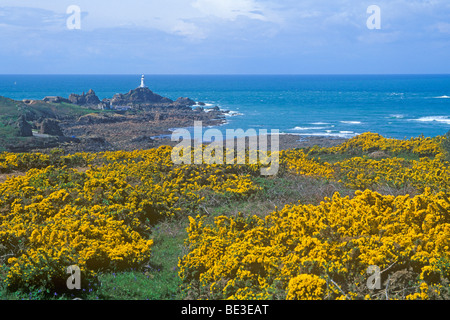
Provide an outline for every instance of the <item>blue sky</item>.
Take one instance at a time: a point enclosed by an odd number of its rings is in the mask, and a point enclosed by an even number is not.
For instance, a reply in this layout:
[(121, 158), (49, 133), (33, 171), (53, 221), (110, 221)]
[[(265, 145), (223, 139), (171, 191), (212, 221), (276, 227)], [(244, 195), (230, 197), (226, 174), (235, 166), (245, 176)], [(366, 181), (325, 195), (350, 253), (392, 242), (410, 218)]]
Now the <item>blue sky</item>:
[[(0, 0), (0, 73), (42, 74), (46, 73), (71, 74), (303, 74), (450, 73), (450, 0), (194, 0), (69, 0)], [(370, 30), (365, 23), (369, 17), (367, 9), (372, 4), (381, 8), (381, 29)], [(71, 30), (67, 28), (67, 7), (77, 5), (81, 10), (80, 29)]]

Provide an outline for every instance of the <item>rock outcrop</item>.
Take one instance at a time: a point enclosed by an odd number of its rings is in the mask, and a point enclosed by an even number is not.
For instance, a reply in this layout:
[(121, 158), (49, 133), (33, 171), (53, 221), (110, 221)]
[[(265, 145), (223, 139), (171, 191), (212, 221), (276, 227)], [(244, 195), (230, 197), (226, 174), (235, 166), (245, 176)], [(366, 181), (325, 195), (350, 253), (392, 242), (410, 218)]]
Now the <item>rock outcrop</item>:
[(26, 120), (26, 117), (23, 115), (21, 115), (18, 119), (16, 123), (17, 131), (17, 136), (22, 137), (29, 137), (33, 136), (32, 127)]
[(53, 119), (45, 118), (40, 125), (40, 128), (39, 133), (41, 134), (45, 134), (53, 136), (64, 136), (63, 132), (60, 127), (59, 123), (57, 120)]
[(197, 103), (189, 98), (181, 97), (174, 101), (172, 105), (176, 107), (183, 107), (197, 105), (195, 104)]
[(152, 92), (149, 88), (145, 87), (146, 88), (139, 88), (132, 90), (125, 94), (120, 93), (113, 96), (111, 100), (111, 106), (137, 106), (142, 105), (146, 106), (151, 105), (168, 105), (174, 103), (171, 99), (163, 97), (159, 95)]
[(109, 105), (113, 108), (128, 107), (136, 107), (140, 108), (151, 107), (187, 107), (192, 106), (197, 103), (189, 98), (181, 97), (174, 101), (166, 97), (164, 97), (153, 92), (149, 88), (145, 87), (143, 88), (139, 87), (139, 88), (132, 90), (125, 94), (118, 94), (114, 95), (112, 99), (106, 99), (102, 102)]
[[(76, 94), (70, 94), (68, 101), (73, 104), (99, 109), (108, 109), (123, 110), (148, 108), (157, 107), (189, 107), (197, 104), (196, 102), (186, 97), (181, 97), (174, 101), (168, 98), (155, 93), (147, 87), (139, 87), (126, 93), (117, 93), (110, 99), (106, 99), (100, 100), (92, 89), (87, 92), (80, 95)], [(45, 97), (48, 101), (53, 102), (58, 100), (58, 97)]]
[(73, 104), (79, 105), (82, 106), (97, 106), (101, 104), (100, 100), (92, 89), (91, 89), (85, 94), (83, 91), (82, 95), (74, 94), (70, 95), (68, 100)]

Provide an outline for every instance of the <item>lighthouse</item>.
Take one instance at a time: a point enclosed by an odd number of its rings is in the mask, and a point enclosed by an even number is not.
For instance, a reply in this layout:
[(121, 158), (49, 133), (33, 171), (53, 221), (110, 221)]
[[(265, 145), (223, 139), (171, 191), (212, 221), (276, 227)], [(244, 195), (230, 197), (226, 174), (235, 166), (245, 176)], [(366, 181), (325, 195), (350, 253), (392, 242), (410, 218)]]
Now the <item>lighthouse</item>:
[(140, 88), (146, 88), (144, 81), (144, 75), (142, 75), (141, 80)]

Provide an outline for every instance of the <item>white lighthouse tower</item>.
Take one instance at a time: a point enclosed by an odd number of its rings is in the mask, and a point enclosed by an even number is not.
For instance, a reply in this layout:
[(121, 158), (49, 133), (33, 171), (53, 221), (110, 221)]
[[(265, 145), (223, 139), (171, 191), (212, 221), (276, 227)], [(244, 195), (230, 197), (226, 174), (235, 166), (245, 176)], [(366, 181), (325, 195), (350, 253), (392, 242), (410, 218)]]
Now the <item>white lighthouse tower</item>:
[(144, 77), (145, 78), (143, 74), (142, 73), (140, 88), (146, 88), (144, 81)]

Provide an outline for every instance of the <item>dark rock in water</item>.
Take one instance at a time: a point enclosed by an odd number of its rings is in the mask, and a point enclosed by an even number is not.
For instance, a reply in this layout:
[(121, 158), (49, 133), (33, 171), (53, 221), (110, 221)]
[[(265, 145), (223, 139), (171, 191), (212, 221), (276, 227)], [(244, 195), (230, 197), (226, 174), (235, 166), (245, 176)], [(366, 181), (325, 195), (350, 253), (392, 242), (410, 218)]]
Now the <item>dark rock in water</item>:
[(64, 136), (64, 135), (61, 129), (58, 121), (53, 119), (44, 119), (40, 125), (40, 129), (39, 133), (44, 134), (55, 136)]
[(203, 102), (198, 102), (198, 105), (200, 106), (204, 106), (207, 105)]
[(33, 136), (32, 127), (26, 120), (25, 116), (23, 114), (22, 117), (21, 115), (16, 123), (16, 126), (18, 130), (17, 135), (20, 137), (29, 137)]
[(111, 100), (111, 104), (114, 106), (119, 106), (140, 105), (166, 104), (172, 104), (174, 102), (167, 98), (161, 96), (152, 92), (149, 88), (145, 87), (143, 88), (139, 88), (132, 90), (125, 94), (115, 94)]
[(173, 106), (177, 107), (181, 107), (190, 106), (196, 105), (196, 102), (188, 98), (183, 97), (179, 97), (173, 104)]
[(68, 100), (72, 103), (77, 105), (84, 106), (97, 106), (101, 103), (100, 99), (96, 96), (95, 92), (91, 89), (85, 94), (83, 91), (82, 95), (72, 94), (70, 95)]
[(180, 107), (178, 108), (194, 106), (196, 102), (188, 98), (182, 97), (179, 98), (175, 101), (157, 94), (153, 92), (147, 87), (139, 88), (132, 90), (125, 94), (115, 94), (111, 100), (103, 100), (103, 103), (112, 105), (115, 109), (120, 108), (124, 108), (128, 106), (137, 107)]

